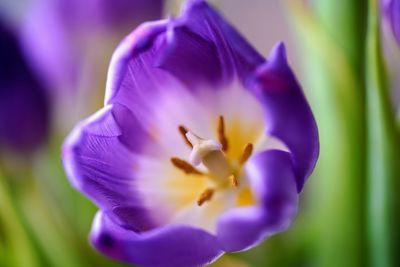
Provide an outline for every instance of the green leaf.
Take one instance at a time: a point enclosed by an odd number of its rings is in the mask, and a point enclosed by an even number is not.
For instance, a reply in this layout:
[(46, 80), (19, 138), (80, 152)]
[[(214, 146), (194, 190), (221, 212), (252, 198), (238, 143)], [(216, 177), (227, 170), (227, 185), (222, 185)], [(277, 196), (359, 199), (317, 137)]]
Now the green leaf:
[(366, 76), (367, 90), (368, 124), (368, 200), (369, 237), (370, 255), (371, 266), (380, 267), (400, 266), (400, 258), (398, 254), (398, 250), (400, 246), (400, 196), (398, 193), (400, 186), (400, 141), (396, 126), (395, 113), (391, 105), (386, 74), (382, 58), (382, 53), (380, 39), (380, 12), (377, 0), (369, 0), (369, 21), (368, 28)]
[[(302, 82), (316, 118), (320, 136), (321, 152), (317, 167), (309, 182), (307, 194), (308, 201), (305, 205), (308, 209), (307, 215), (312, 235), (310, 243), (310, 257), (308, 266), (343, 267), (364, 266), (364, 237), (365, 160), (366, 139), (365, 126), (365, 94), (363, 72), (358, 69), (358, 59), (363, 57), (363, 47), (358, 35), (351, 31), (334, 33), (331, 27), (335, 21), (352, 21), (349, 14), (340, 12), (346, 5), (355, 5), (355, 1), (335, 1), (320, 3), (325, 4), (324, 8), (316, 9), (316, 13), (309, 9), (300, 1), (288, 1), (287, 2), (295, 30), (301, 45), (304, 65)], [(326, 15), (317, 12), (327, 12), (326, 6), (339, 5), (334, 9), (329, 9), (333, 14)]]

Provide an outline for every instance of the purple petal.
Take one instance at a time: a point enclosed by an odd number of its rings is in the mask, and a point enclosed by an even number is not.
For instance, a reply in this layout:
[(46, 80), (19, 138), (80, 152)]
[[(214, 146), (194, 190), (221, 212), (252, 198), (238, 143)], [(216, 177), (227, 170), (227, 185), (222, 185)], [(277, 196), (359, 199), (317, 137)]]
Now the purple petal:
[(214, 10), (204, 1), (188, 1), (187, 7), (182, 15), (176, 19), (143, 24), (126, 38), (117, 49), (113, 56), (109, 70), (106, 103), (120, 102), (128, 106), (127, 102), (135, 101), (145, 94), (148, 101), (152, 99), (151, 95), (159, 91), (174, 87), (177, 81), (183, 82), (189, 90), (204, 88), (204, 82), (216, 89), (235, 79), (245, 81), (260, 63), (264, 62), (263, 57), (253, 49), (235, 29), (231, 26)]
[(144, 88), (148, 91), (153, 92), (158, 86), (156, 78), (158, 74), (160, 77), (165, 76), (161, 71), (153, 67), (156, 48), (154, 42), (158, 39), (160, 34), (165, 32), (168, 22), (166, 21), (158, 21), (156, 22), (145, 23), (140, 26), (123, 40), (114, 53), (110, 65), (107, 80), (105, 103), (107, 104), (117, 102), (125, 104), (129, 107), (136, 99), (140, 99), (139, 95), (144, 93)]
[(0, 118), (0, 147), (5, 146), (23, 152), (29, 152), (39, 147), (46, 139), (48, 135), (50, 116), (49, 104), (45, 90), (45, 88), (41, 82), (34, 74), (23, 55), (21, 48), (16, 38), (10, 30), (6, 29), (5, 25), (0, 20)]
[(150, 229), (154, 227), (154, 223), (143, 206), (134, 187), (134, 166), (136, 153), (143, 153), (144, 145), (150, 141), (150, 137), (138, 126), (136, 119), (127, 108), (117, 104), (113, 106), (107, 106), (91, 117), (78, 125), (68, 137), (63, 147), (63, 162), (69, 178), (75, 187), (94, 201), (97, 205), (125, 227), (139, 231)]
[(297, 211), (298, 197), (296, 186), (296, 181), (291, 158), (289, 153), (275, 150), (269, 150), (255, 155), (251, 158), (246, 167), (252, 187), (255, 191), (260, 203), (259, 206), (246, 208), (237, 208), (222, 215), (218, 223), (217, 234), (217, 238), (224, 250), (232, 252), (244, 250), (256, 245), (271, 235), (284, 230), (288, 228)]
[[(111, 1), (107, 0), (86, 0), (85, 3), (88, 2), (87, 9), (81, 9), (83, 20), (86, 14), (86, 21), (87, 19), (87, 13), (88, 9), (92, 8), (92, 12), (89, 12), (94, 15), (91, 19), (93, 27), (97, 27), (101, 26), (112, 31), (121, 26), (126, 26), (131, 29), (133, 25), (136, 25), (142, 21), (159, 19), (162, 15), (165, 0), (115, 0)], [(78, 7), (82, 7), (82, 1), (78, 0), (74, 0), (74, 5)], [(69, 0), (65, 2), (72, 2)]]
[(171, 23), (177, 26), (171, 28), (168, 33), (161, 57), (161, 61), (160, 66), (169, 71), (192, 88), (196, 88), (202, 86), (204, 81), (210, 83), (217, 88), (222, 83), (230, 82), (236, 78), (244, 80), (249, 73), (253, 71), (257, 65), (261, 64), (264, 60), (260, 54), (230, 25), (226, 22), (222, 16), (204, 1), (188, 1), (185, 11), (177, 20)]
[(317, 126), (310, 108), (305, 98), (301, 88), (287, 62), (285, 50), (283, 43), (278, 43), (271, 52), (267, 62), (257, 69), (255, 83), (253, 88), (256, 95), (263, 104), (267, 115), (268, 132), (283, 141), (292, 152), (296, 174), (298, 191), (301, 191), (305, 181), (311, 173), (316, 163), (319, 152), (319, 143)]
[(168, 226), (139, 234), (120, 227), (116, 224), (102, 212), (98, 212), (93, 224), (90, 239), (93, 245), (101, 252), (115, 259), (132, 264), (151, 267), (179, 267), (202, 266), (207, 265), (223, 254), (219, 248), (215, 238), (211, 235), (204, 231), (187, 226), (175, 225)]
[(231, 71), (237, 71), (239, 76), (242, 77), (249, 72), (253, 71), (255, 67), (264, 62), (264, 58), (237, 32), (235, 28), (230, 25), (217, 11), (209, 6), (205, 0), (188, 0), (182, 19), (187, 26), (195, 32), (216, 44), (221, 58), (221, 62), (222, 66), (226, 72)]
[(386, 15), (389, 21), (394, 35), (398, 43), (400, 44), (400, 1), (398, 0), (383, 0), (382, 3), (385, 15)]
[(162, 52), (158, 53), (156, 61), (156, 65), (166, 70), (176, 77), (177, 77), (189, 87), (195, 88), (203, 86), (207, 83), (217, 84), (221, 83), (223, 72), (219, 58), (217, 49), (215, 44), (195, 33), (185, 26), (176, 26), (169, 30), (165, 37), (161, 46)]
[(75, 88), (80, 77), (92, 59), (88, 55), (88, 50), (92, 47), (91, 43), (96, 38), (102, 38), (103, 43), (109, 42), (111, 47), (115, 45), (112, 40), (120, 38), (140, 23), (146, 20), (160, 19), (162, 13), (164, 0), (84, 0), (37, 0), (29, 7), (23, 21), (22, 30), (22, 37), (27, 55), (43, 78), (52, 85), (61, 88)]
[[(62, 88), (76, 88), (75, 84), (83, 70), (84, 57), (79, 50), (81, 49), (77, 34), (73, 35), (76, 30), (76, 26), (66, 22), (76, 12), (69, 7), (64, 5), (69, 1), (49, 0), (38, 0), (33, 3), (27, 11), (22, 24), (20, 37), (22, 42), (24, 51), (30, 63), (45, 82), (49, 84), (50, 93), (54, 95), (54, 90), (62, 86)], [(75, 18), (74, 22), (80, 20)]]

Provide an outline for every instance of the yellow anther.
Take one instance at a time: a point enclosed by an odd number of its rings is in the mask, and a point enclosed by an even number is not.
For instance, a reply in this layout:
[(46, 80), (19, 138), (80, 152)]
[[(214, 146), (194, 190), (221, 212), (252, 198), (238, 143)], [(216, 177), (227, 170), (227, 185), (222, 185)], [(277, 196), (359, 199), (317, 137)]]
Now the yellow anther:
[(214, 189), (208, 188), (204, 191), (202, 192), (198, 200), (197, 201), (198, 206), (202, 206), (206, 201), (210, 201), (212, 197), (214, 194)]
[(238, 187), (239, 185), (239, 183), (236, 177), (232, 174), (232, 176), (231, 174), (228, 178), (230, 186), (234, 187)]
[(239, 160), (239, 163), (242, 165), (249, 159), (252, 154), (253, 150), (253, 145), (251, 143), (247, 143), (245, 147)]
[(218, 139), (222, 146), (222, 150), (225, 151), (229, 150), (228, 149), (228, 140), (225, 134), (225, 127), (224, 118), (221, 114), (221, 116), (219, 116), (218, 123), (217, 131), (218, 135)]
[(187, 128), (183, 127), (185, 126), (180, 125), (178, 128), (179, 131), (186, 144), (190, 147), (193, 148), (193, 145), (192, 144), (188, 139), (186, 135), (188, 131)]
[(191, 174), (202, 175), (203, 173), (198, 170), (189, 163), (187, 161), (180, 159), (176, 157), (172, 157), (171, 160), (172, 164), (176, 167), (182, 170), (187, 174)]

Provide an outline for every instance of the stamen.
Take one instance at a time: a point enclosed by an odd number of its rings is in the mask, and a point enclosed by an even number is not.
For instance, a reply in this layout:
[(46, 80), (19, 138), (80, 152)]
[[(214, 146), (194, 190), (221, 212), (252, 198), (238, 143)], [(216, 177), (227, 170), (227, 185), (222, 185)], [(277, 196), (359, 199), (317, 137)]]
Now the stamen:
[(198, 200), (197, 201), (198, 206), (202, 206), (206, 201), (210, 201), (214, 193), (214, 190), (210, 188), (207, 188), (200, 196)]
[(187, 128), (183, 127), (185, 126), (179, 125), (178, 129), (185, 142), (189, 147), (193, 148), (193, 145), (192, 144), (188, 139), (186, 135), (188, 131)]
[(222, 146), (222, 150), (225, 151), (229, 150), (228, 149), (228, 142), (227, 138), (225, 134), (225, 126), (224, 119), (222, 115), (220, 115), (218, 121), (218, 125), (217, 129), (218, 135), (218, 139)]
[(232, 187), (238, 187), (239, 185), (239, 183), (236, 177), (232, 174), (232, 176), (231, 174), (228, 178), (229, 182)]
[(191, 174), (202, 175), (203, 173), (198, 170), (189, 163), (188, 162), (183, 160), (176, 157), (172, 157), (171, 160), (172, 164), (176, 167), (182, 170), (187, 174)]
[(251, 143), (247, 143), (245, 147), (239, 160), (239, 163), (242, 165), (249, 159), (252, 154), (253, 149), (253, 145)]

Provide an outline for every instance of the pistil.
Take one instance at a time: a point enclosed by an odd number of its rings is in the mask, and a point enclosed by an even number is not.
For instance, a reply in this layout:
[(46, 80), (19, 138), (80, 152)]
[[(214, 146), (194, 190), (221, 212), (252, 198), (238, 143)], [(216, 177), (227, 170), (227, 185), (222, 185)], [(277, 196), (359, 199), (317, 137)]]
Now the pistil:
[(216, 151), (211, 151), (202, 157), (202, 162), (207, 168), (210, 172), (214, 176), (221, 181), (226, 181), (226, 180), (232, 173), (232, 168), (229, 163), (223, 152), (220, 150), (214, 150)]

